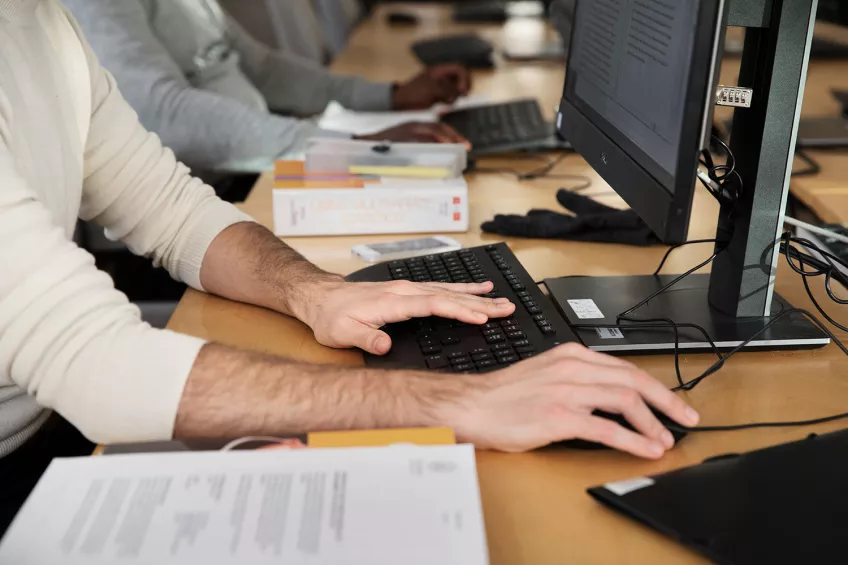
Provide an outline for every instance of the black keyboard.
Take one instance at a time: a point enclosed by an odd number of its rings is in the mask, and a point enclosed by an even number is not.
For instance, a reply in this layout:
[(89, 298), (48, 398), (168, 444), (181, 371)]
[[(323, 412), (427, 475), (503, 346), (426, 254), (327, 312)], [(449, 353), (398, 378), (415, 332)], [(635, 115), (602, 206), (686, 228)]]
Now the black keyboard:
[(831, 41), (823, 38), (814, 38), (811, 47), (811, 58), (816, 59), (848, 59), (848, 43)]
[(493, 57), (494, 45), (475, 34), (464, 34), (460, 35), (445, 36), (434, 39), (420, 41), (412, 45), (412, 49), (417, 58), (425, 65), (430, 66), (448, 63), (455, 63), (464, 65), (470, 68), (490, 69), (494, 66)]
[(505, 319), (493, 319), (484, 325), (478, 326), (435, 317), (413, 320), (384, 327), (394, 342), (390, 353), (383, 357), (366, 354), (366, 363), (370, 366), (434, 370), (458, 373), (489, 372), (531, 357), (564, 343), (578, 340), (555, 307), (543, 294), (507, 246), (502, 243), (459, 251), (379, 264), (353, 274), (347, 279), (354, 282), (404, 280), (420, 282), (452, 282), (461, 283), (493, 281), (496, 287), (489, 297), (507, 297), (516, 304), (516, 313)]
[(516, 101), (457, 110), (444, 114), (441, 120), (455, 129), (472, 143), (473, 153), (479, 154), (521, 149), (554, 137), (553, 125), (544, 119), (538, 101), (531, 99), (525, 99)]
[(464, 23), (500, 23), (505, 22), (508, 18), (508, 10), (507, 3), (502, 0), (484, 0), (455, 5), (453, 12), (453, 17), (454, 21)]

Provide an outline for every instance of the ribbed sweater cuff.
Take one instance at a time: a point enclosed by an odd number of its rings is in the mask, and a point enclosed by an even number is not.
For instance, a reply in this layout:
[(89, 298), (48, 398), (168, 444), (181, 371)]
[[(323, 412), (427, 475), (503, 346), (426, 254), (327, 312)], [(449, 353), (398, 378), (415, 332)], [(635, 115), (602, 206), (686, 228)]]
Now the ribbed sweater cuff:
[(200, 272), (207, 250), (216, 237), (229, 227), (235, 224), (245, 222), (256, 222), (253, 218), (242, 212), (229, 203), (216, 199), (209, 203), (201, 219), (192, 231), (181, 258), (179, 269), (179, 278), (193, 288), (203, 291), (203, 287), (200, 280)]

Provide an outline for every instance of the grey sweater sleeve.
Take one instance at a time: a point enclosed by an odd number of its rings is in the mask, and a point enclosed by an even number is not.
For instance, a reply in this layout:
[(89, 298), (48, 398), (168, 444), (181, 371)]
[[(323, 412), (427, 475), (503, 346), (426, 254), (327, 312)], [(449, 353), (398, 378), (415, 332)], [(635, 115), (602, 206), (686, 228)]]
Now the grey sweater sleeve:
[(262, 93), (273, 110), (294, 115), (312, 115), (322, 112), (331, 101), (335, 101), (350, 109), (360, 111), (391, 111), (392, 84), (386, 83), (375, 83), (356, 77), (331, 73), (311, 61), (293, 54), (272, 50), (256, 40), (233, 19), (229, 18), (229, 34), (234, 46), (241, 56), (242, 69)]
[(194, 88), (153, 32), (141, 0), (64, 0), (66, 5), (79, 22), (101, 62), (115, 77), (122, 93), (138, 114), (143, 125), (160, 136), (164, 144), (174, 150), (180, 160), (193, 168), (208, 171), (261, 171), (272, 165), (274, 159), (284, 154), (302, 151), (308, 138), (319, 135), (336, 136), (341, 134), (321, 131), (314, 123), (270, 115), (223, 96)]

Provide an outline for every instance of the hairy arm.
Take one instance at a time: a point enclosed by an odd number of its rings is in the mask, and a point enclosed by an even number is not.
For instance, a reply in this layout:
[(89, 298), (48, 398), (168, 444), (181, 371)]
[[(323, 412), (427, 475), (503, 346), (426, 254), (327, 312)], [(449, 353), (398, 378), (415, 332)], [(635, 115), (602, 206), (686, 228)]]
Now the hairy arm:
[(311, 263), (261, 225), (250, 223), (238, 223), (223, 231), (212, 243), (206, 253), (200, 273), (203, 288), (209, 292), (233, 300), (264, 307), (304, 320), (308, 314), (306, 310), (324, 284), (341, 283), (343, 278), (324, 271)]
[(176, 418), (175, 437), (238, 437), (251, 435), (286, 434), (351, 429), (368, 429), (444, 425), (451, 425), (468, 387), (458, 376), (312, 365), (290, 362), (272, 356), (242, 351), (210, 343), (202, 349), (188, 380)]

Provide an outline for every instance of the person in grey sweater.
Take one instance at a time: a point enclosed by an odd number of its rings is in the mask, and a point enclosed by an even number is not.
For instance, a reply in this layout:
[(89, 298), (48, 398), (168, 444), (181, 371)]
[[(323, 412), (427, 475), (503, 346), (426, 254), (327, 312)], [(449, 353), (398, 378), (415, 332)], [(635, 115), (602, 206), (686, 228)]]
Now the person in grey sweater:
[[(104, 67), (114, 75), (121, 91), (139, 115), (143, 125), (160, 136), (164, 144), (174, 150), (179, 159), (209, 180), (221, 172), (257, 172), (270, 167), (276, 158), (301, 151), (310, 137), (344, 135), (319, 129), (312, 121), (278, 115), (307, 116), (319, 113), (333, 100), (353, 110), (374, 111), (426, 108), (437, 102), (451, 102), (470, 89), (468, 71), (453, 65), (428, 69), (408, 82), (395, 85), (333, 74), (305, 59), (272, 50), (259, 43), (223, 11), (217, 0), (64, 0), (65, 5), (77, 19)], [(432, 124), (410, 124), (365, 137), (398, 141), (465, 141), (447, 126)]]

